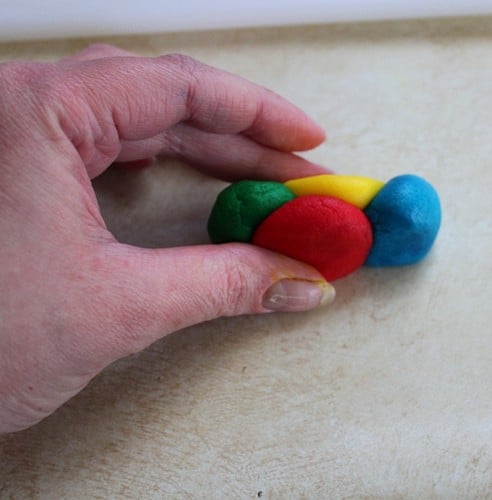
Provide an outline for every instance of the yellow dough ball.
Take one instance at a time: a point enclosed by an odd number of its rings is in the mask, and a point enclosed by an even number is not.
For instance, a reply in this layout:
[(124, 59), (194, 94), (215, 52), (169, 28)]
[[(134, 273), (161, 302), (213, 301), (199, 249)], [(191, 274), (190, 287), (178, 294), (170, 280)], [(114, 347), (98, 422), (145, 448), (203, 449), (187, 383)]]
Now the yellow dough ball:
[(329, 196), (341, 199), (363, 210), (384, 186), (384, 182), (371, 178), (359, 176), (339, 175), (324, 174), (320, 175), (295, 179), (285, 182), (285, 186), (291, 190), (296, 196), (313, 195), (322, 195)]

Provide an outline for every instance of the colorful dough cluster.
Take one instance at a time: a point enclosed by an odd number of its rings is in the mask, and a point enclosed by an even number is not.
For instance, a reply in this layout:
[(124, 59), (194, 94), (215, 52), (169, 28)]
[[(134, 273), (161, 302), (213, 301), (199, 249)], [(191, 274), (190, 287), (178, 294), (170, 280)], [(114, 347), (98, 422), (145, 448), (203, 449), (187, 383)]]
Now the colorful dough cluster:
[(441, 212), (439, 198), (435, 190), (426, 180), (414, 175), (401, 175), (385, 183), (368, 177), (333, 175), (328, 174), (290, 180), (284, 183), (265, 181), (242, 181), (232, 184), (219, 194), (208, 221), (208, 232), (213, 243), (248, 242), (310, 264), (321, 272), (327, 280), (332, 281), (347, 275), (362, 265), (377, 266), (397, 266), (417, 263), (424, 258), (432, 247), (440, 226)]

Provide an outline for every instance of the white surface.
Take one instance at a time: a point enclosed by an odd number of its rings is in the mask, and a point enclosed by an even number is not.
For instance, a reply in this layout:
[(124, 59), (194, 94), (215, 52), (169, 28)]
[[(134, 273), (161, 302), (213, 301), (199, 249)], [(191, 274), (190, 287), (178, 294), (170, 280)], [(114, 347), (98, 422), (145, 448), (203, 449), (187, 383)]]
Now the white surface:
[(208, 1), (198, 0), (163, 1), (159, 0), (44, 0), (2, 0), (0, 4), (0, 40), (10, 40), (143, 33), (220, 28), (265, 26), (331, 22), (470, 15), (492, 13), (492, 2), (488, 0), (325, 0), (212, 0)]

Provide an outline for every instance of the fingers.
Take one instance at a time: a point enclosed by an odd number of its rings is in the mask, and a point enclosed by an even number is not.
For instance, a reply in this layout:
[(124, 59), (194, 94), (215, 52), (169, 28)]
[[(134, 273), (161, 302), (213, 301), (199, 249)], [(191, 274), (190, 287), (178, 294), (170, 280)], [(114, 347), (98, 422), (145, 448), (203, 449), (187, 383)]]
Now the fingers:
[(334, 290), (317, 271), (306, 265), (251, 245), (234, 244), (153, 250), (144, 250), (113, 243), (105, 252), (104, 288), (108, 298), (104, 301), (104, 321), (110, 322), (104, 327), (105, 335), (91, 339), (92, 351), (102, 356), (100, 363), (108, 363), (117, 358), (140, 350), (166, 334), (188, 326), (218, 317), (282, 310), (295, 311), (311, 309), (334, 298)]
[(178, 124), (165, 134), (143, 141), (125, 141), (122, 145), (122, 150), (117, 160), (127, 162), (157, 155), (178, 158), (196, 167), (204, 173), (228, 181), (247, 178), (252, 179), (268, 179), (282, 181), (298, 177), (321, 174), (330, 171), (291, 153), (280, 152), (257, 143), (251, 139), (242, 135), (223, 135), (204, 132), (185, 124)]
[[(324, 138), (324, 132), (305, 113), (275, 94), (242, 78), (208, 66), (185, 56), (171, 55), (157, 58), (125, 57), (108, 57), (86, 60), (95, 54), (79, 55), (80, 62), (68, 66), (61, 65), (57, 75), (49, 74), (50, 84), (58, 87), (62, 106), (60, 124), (71, 141), (82, 153), (84, 161), (104, 163), (114, 160), (119, 150), (121, 140), (131, 141), (151, 138), (183, 121), (197, 128), (218, 134), (245, 134), (267, 147), (284, 151), (297, 151), (309, 149), (319, 144)], [(108, 50), (95, 50), (98, 55)], [(93, 171), (99, 170), (91, 165)], [(90, 151), (91, 146), (97, 151)]]

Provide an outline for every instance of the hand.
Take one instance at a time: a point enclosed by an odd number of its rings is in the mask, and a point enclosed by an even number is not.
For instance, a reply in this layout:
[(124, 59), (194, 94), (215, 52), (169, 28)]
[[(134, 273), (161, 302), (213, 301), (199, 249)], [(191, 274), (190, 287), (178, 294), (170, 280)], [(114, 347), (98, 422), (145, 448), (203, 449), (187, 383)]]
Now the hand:
[(135, 57), (114, 47), (97, 45), (55, 64), (16, 62), (0, 64), (0, 432), (15, 431), (35, 424), (83, 388), (101, 370), (116, 359), (137, 352), (168, 333), (215, 317), (280, 310), (306, 310), (333, 296), (333, 290), (312, 267), (246, 244), (213, 245), (166, 249), (142, 249), (118, 243), (104, 225), (90, 181), (115, 162), (130, 162), (161, 155), (184, 159), (206, 173), (228, 180), (247, 178), (280, 180), (321, 173), (322, 169), (291, 153), (316, 147), (324, 138), (323, 131), (298, 109), (271, 92), (235, 76), (177, 54), (152, 58)]

